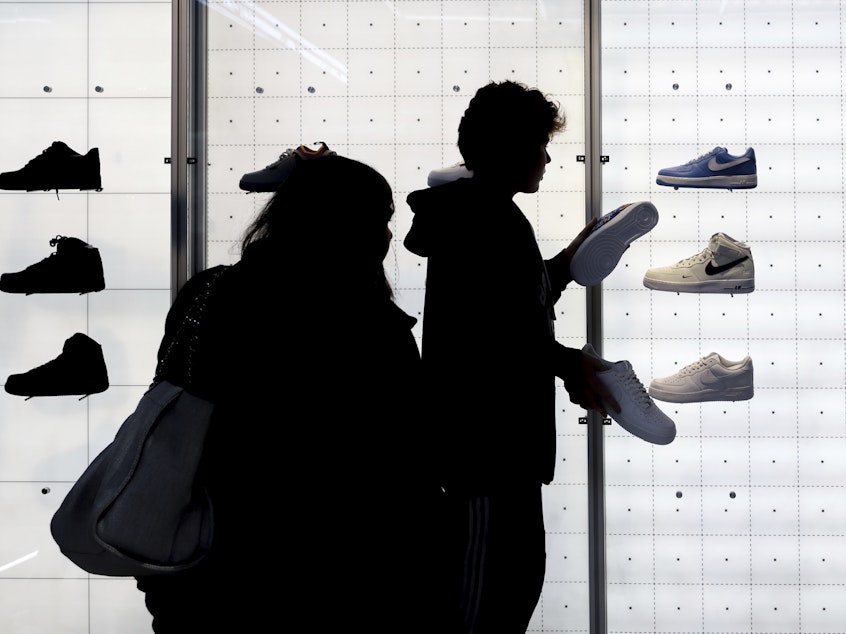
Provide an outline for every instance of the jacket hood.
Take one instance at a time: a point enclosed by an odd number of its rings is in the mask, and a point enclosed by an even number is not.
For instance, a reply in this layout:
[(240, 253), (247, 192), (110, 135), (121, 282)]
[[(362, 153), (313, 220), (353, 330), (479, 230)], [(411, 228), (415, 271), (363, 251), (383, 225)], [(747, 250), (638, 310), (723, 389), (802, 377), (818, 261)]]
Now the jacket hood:
[(479, 208), (480, 194), (472, 179), (463, 178), (441, 185), (411, 192), (405, 199), (414, 215), (411, 228), (405, 238), (403, 244), (410, 252), (423, 257), (427, 257), (450, 239), (456, 232), (456, 226), (468, 221), (474, 210)]

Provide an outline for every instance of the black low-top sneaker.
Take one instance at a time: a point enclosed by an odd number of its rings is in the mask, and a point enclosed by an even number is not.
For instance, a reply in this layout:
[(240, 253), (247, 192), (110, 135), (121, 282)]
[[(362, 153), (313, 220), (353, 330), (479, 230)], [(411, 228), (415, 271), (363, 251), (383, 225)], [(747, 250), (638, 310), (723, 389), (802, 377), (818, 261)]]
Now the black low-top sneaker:
[(61, 141), (54, 141), (52, 145), (30, 161), (18, 171), (0, 173), (0, 189), (7, 190), (42, 191), (65, 189), (101, 190), (99, 148), (93, 148), (83, 156)]

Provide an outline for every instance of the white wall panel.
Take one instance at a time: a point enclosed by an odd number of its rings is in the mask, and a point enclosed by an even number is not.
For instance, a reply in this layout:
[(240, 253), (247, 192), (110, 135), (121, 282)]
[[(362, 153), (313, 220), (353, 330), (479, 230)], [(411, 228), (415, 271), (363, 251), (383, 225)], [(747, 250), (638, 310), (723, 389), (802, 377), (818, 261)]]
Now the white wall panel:
[[(658, 225), (629, 249), (603, 286), (603, 315), (606, 357), (630, 359), (645, 386), (716, 350), (729, 359), (753, 357), (755, 394), (749, 402), (655, 403), (676, 421), (678, 435), (672, 444), (662, 448), (639, 443), (640, 461), (620, 442), (607, 442), (608, 632), (845, 632), (846, 626), (840, 599), (846, 579), (835, 544), (846, 536), (846, 515), (842, 511), (846, 473), (840, 467), (846, 454), (844, 399), (844, 289), (842, 28), (844, 8), (836, 1), (766, 2), (708, 0), (620, 1), (602, 3), (603, 151), (611, 157), (603, 172), (604, 199), (628, 195), (653, 201), (661, 215)], [(750, 245), (755, 262), (755, 292), (736, 296), (654, 291), (642, 287), (643, 272), (698, 254), (718, 230)], [(658, 169), (684, 163), (720, 145), (736, 155), (753, 146), (758, 160), (758, 187), (734, 191), (661, 187), (654, 182)], [(631, 560), (647, 547), (646, 575), (631, 573)], [(633, 481), (641, 485), (642, 504), (631, 502)], [(649, 602), (636, 613), (631, 596)]]
[(17, 272), (51, 257), (57, 249), (49, 241), (58, 235), (78, 238), (99, 249), (107, 288), (97, 293), (1, 294), (0, 382), (11, 374), (24, 373), (61, 355), (65, 341), (76, 332), (86, 333), (101, 345), (109, 377), (109, 389), (82, 399), (76, 396), (26, 398), (4, 393), (0, 399), (0, 575), (0, 631), (104, 634), (150, 632), (150, 619), (133, 579), (92, 579), (60, 553), (49, 532), (50, 520), (67, 490), (98, 451), (106, 445), (151, 380), (166, 311), (170, 304), (171, 241), (170, 236), (170, 167), (163, 161), (170, 153), (171, 1), (100, 1), (61, 0), (50, 2), (0, 2), (0, 118), (3, 122), (0, 149), (0, 172), (17, 171), (58, 140), (82, 154), (98, 147), (102, 190), (0, 191), (0, 272)]

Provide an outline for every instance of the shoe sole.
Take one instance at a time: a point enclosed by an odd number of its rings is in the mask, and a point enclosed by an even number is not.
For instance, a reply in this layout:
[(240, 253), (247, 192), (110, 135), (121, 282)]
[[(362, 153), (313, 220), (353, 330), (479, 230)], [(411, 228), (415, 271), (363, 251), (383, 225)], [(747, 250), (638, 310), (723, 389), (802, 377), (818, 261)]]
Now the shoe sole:
[(672, 392), (651, 386), (649, 387), (648, 394), (652, 397), (661, 401), (677, 403), (688, 403), (718, 401), (737, 401), (748, 400), (752, 398), (754, 394), (754, 386), (749, 385), (725, 390), (711, 390), (682, 393)]
[(754, 280), (718, 280), (688, 283), (681, 283), (652, 279), (644, 276), (643, 285), (648, 288), (655, 290), (663, 291), (708, 294), (706, 293), (719, 294), (742, 294), (754, 292), (755, 287)]
[(427, 186), (432, 187), (442, 185), (463, 178), (472, 178), (472, 172), (463, 167), (450, 170), (434, 170), (427, 175)]
[[(641, 439), (653, 444), (664, 445), (669, 444), (675, 439), (676, 433), (675, 423), (667, 417), (668, 424), (651, 424), (646, 420), (642, 419), (638, 420), (625, 416), (623, 410), (619, 413), (606, 406), (609, 416), (619, 424), (624, 430)], [(597, 377), (620, 404), (624, 401), (622, 390), (613, 371), (609, 369), (595, 373)], [(599, 357), (592, 345), (587, 344), (581, 349), (586, 353), (600, 359), (608, 366), (613, 363)], [(656, 404), (651, 404), (659, 411)]]
[(676, 434), (675, 426), (663, 434), (656, 433), (653, 428), (648, 428), (636, 425), (630, 421), (618, 417), (619, 415), (609, 410), (609, 414), (618, 424), (622, 428), (633, 435), (651, 444), (664, 445), (670, 444), (675, 438)]
[(699, 177), (695, 178), (687, 177), (679, 177), (663, 175), (659, 175), (656, 180), (656, 184), (677, 188), (681, 187), (700, 188), (741, 189), (753, 188), (757, 187), (757, 174), (750, 175), (720, 176)]
[(602, 281), (614, 270), (631, 242), (647, 233), (656, 226), (659, 218), (657, 210), (651, 202), (643, 201), (630, 204), (626, 206), (608, 221), (595, 227), (578, 249), (570, 265), (571, 274), (574, 280), (583, 286), (592, 286)]

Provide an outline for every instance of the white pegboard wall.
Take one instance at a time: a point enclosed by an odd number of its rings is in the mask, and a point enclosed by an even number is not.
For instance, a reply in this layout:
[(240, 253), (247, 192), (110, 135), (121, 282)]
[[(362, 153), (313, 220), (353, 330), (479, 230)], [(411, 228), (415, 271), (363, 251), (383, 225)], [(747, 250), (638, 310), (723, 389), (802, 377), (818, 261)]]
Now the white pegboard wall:
[[(844, 590), (846, 570), (834, 544), (846, 537), (846, 517), (841, 510), (846, 480), (846, 415), (844, 411), (844, 335), (843, 106), (843, 8), (839, 2), (729, 2), (702, 0), (663, 2), (622, 0), (603, 4), (603, 149), (611, 157), (603, 172), (604, 196), (652, 200), (660, 214), (659, 224), (630, 249), (603, 286), (603, 315), (606, 357), (630, 359), (643, 383), (668, 375), (714, 350), (735, 361), (749, 353), (755, 366), (755, 395), (750, 401), (676, 404), (655, 401), (676, 422), (678, 435), (671, 445), (653, 448), (632, 441), (619, 429), (607, 436), (609, 632), (845, 632), (846, 613), (838, 597)], [(750, 245), (755, 263), (755, 292), (745, 295), (704, 295), (655, 291), (641, 285), (647, 268), (668, 265), (699, 253), (718, 230)], [(661, 187), (654, 182), (658, 170), (692, 159), (720, 145), (736, 155), (753, 146), (757, 155), (758, 187), (733, 191)], [(652, 565), (632, 571), (631, 560), (650, 547)], [(646, 605), (634, 606), (631, 597), (640, 594)]]
[(150, 617), (133, 580), (95, 581), (61, 554), (49, 532), (49, 521), (73, 481), (113, 434), (151, 380), (170, 295), (170, 169), (162, 160), (170, 153), (171, 2), (94, 2), (75, 0), (52, 2), (0, 1), (0, 113), (3, 122), (0, 173), (18, 171), (59, 140), (81, 155), (98, 148), (102, 188), (94, 190), (0, 191), (0, 272), (18, 272), (51, 257), (57, 247), (49, 242), (57, 236), (77, 237), (100, 251), (106, 288), (92, 293), (2, 294), (0, 300), (2, 377), (25, 372), (59, 357), (67, 340), (78, 331), (100, 343), (108, 371), (109, 389), (81, 400), (75, 395), (27, 399), (4, 393), (0, 401), (0, 512), (5, 519), (0, 530), (0, 631), (135, 632), (150, 631)]
[[(732, 360), (751, 354), (755, 363), (756, 397), (744, 403), (660, 404), (676, 422), (680, 434), (669, 447), (648, 446), (614, 424), (606, 426), (609, 632), (844, 632), (842, 608), (829, 599), (842, 588), (843, 559), (831, 547), (845, 535), (841, 516), (828, 502), (842, 491), (844, 476), (833, 457), (843, 452), (843, 290), (841, 10), (837, 2), (786, 3), (714, 0), (617, 0), (602, 3), (602, 146), (611, 161), (602, 168), (604, 210), (628, 201), (652, 200), (660, 212), (659, 226), (631, 247), (603, 286), (604, 353), (609, 359), (630, 358), (642, 382), (670, 374), (714, 349)], [(583, 169), (574, 158), (584, 150), (582, 6), (578, 3), (492, 2), (210, 2), (209, 254), (236, 258), (232, 244), (263, 198), (237, 191), (239, 174), (268, 165), (286, 148), (321, 141), (380, 170), (394, 186), (398, 213), (393, 227), (397, 243), (411, 222), (404, 195), (424, 185), (428, 170), (458, 161), (455, 137), (458, 120), (474, 89), (491, 79), (516, 78), (550, 91), (563, 103), (570, 125), (550, 146), (553, 159), (539, 194), (518, 199), (533, 223), (545, 254), (565, 244), (583, 222)], [(570, 423), (579, 413), (560, 390), (559, 476), (547, 492), (551, 571), (531, 631), (587, 631), (585, 562), (566, 553), (585, 544), (584, 466), (576, 456), (584, 447), (584, 428)], [(641, 283), (644, 270), (697, 254), (718, 230), (751, 245), (756, 265), (756, 292), (745, 296), (699, 296), (649, 291)], [(672, 190), (654, 185), (657, 169), (691, 160), (717, 144), (737, 154), (754, 145), (758, 159), (759, 185), (754, 191)], [(402, 305), (421, 318), (425, 263), (394, 246), (387, 263)], [(583, 343), (584, 292), (574, 287), (559, 308), (558, 336), (569, 346)]]
[[(419, 320), (414, 333), (421, 334), (426, 261), (407, 252), (401, 244), (413, 220), (405, 200), (408, 192), (425, 187), (429, 171), (461, 160), (456, 144), (459, 120), (476, 90), (492, 80), (513, 79), (541, 89), (560, 103), (568, 119), (567, 131), (550, 144), (551, 161), (540, 194), (517, 199), (533, 226), (545, 255), (550, 256), (565, 246), (584, 224), (584, 167), (575, 157), (584, 153), (584, 8), (582, 3), (490, 0), (370, 2), (273, 0), (260, 3), (209, 1), (208, 134), (208, 264), (238, 259), (237, 238), (268, 195), (245, 194), (237, 188), (240, 175), (269, 165), (286, 149), (323, 142), (339, 153), (363, 161), (380, 171), (393, 187), (397, 211), (391, 227), (395, 237), (385, 264), (400, 306)], [(561, 387), (559, 399), (559, 444), (560, 476), (547, 492), (550, 573), (529, 631), (588, 631), (588, 596), (586, 479), (584, 462), (585, 428), (576, 421), (585, 413), (571, 403)], [(559, 306), (557, 333), (568, 346), (584, 345), (585, 292), (574, 286)], [(509, 148), (502, 148), (502, 161), (509, 161)]]

